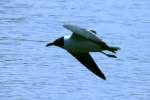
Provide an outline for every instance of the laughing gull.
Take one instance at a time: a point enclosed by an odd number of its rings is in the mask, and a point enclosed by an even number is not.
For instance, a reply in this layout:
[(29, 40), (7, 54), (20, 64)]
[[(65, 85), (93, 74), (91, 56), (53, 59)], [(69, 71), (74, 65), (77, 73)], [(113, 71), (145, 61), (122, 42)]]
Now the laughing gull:
[[(72, 35), (68, 36), (61, 37), (57, 39), (53, 42), (47, 44), (46, 46), (52, 46), (52, 45), (60, 47), (66, 50), (73, 56), (81, 63), (96, 75), (105, 80), (106, 78), (105, 76), (94, 61), (92, 57), (91, 57), (89, 52), (100, 52), (105, 55), (109, 57), (117, 58), (116, 57), (115, 55), (114, 55), (119, 48), (117, 47), (108, 46), (104, 41), (96, 36), (96, 31), (92, 30), (86, 30), (85, 28), (81, 28), (77, 26), (73, 25), (64, 25), (62, 26), (69, 30), (73, 32)], [(108, 51), (113, 53), (113, 56), (112, 54), (108, 54), (103, 51)]]

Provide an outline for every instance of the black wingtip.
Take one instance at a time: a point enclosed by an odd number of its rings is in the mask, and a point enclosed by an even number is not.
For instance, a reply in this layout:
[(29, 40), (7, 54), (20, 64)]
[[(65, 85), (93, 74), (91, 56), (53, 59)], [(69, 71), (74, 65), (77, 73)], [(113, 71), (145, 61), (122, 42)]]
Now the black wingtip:
[(104, 75), (99, 77), (102, 78), (100, 79), (106, 80), (106, 77)]
[(103, 77), (105, 78), (101, 78), (104, 80), (106, 80), (106, 77)]
[(101, 72), (97, 74), (96, 75), (101, 79), (106, 80), (106, 79), (105, 75)]
[(113, 58), (117, 58), (117, 56), (115, 55), (107, 54), (107, 56)]

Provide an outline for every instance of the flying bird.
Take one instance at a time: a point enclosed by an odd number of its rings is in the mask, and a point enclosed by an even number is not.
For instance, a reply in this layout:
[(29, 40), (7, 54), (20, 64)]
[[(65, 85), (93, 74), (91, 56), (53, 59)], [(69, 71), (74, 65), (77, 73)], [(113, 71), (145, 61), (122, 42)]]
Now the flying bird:
[[(119, 48), (117, 47), (109, 46), (101, 39), (96, 35), (96, 31), (92, 30), (88, 30), (75, 25), (70, 25), (66, 24), (68, 25), (64, 25), (62, 26), (74, 33), (68, 36), (64, 36), (59, 38), (54, 41), (47, 44), (46, 46), (57, 46), (62, 48), (66, 50), (81, 63), (92, 72), (96, 75), (105, 80), (106, 78), (102, 71), (101, 71), (97, 65), (94, 61), (89, 52), (100, 52), (105, 55), (109, 57), (116, 58), (117, 56), (115, 54), (118, 49), (119, 51)], [(104, 51), (108, 51), (113, 53), (114, 54), (109, 54), (104, 52)]]

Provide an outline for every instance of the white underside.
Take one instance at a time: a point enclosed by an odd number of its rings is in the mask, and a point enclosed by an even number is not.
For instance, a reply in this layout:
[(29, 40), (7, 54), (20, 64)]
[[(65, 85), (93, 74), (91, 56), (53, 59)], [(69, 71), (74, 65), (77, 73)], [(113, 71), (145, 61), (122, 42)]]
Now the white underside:
[(63, 48), (71, 52), (83, 53), (90, 52), (98, 52), (102, 50), (100, 46), (96, 44), (95, 43), (88, 40), (79, 40), (69, 39), (65, 39), (64, 42), (64, 47)]

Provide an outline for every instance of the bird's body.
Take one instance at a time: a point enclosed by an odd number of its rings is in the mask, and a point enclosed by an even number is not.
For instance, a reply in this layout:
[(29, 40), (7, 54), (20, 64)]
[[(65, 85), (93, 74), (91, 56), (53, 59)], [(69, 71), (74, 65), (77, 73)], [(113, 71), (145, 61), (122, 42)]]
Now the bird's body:
[(83, 38), (71, 38), (71, 37), (67, 39), (65, 37), (64, 40), (64, 44), (63, 48), (71, 52), (78, 53), (93, 52), (98, 52), (102, 50), (102, 48), (98, 45), (95, 43)]
[(74, 25), (63, 25), (65, 28), (71, 30), (73, 32), (72, 35), (62, 37), (57, 39), (52, 43), (48, 43), (47, 46), (54, 45), (62, 48), (66, 50), (80, 62), (91, 71), (95, 74), (103, 79), (106, 79), (104, 75), (98, 67), (90, 55), (89, 52), (100, 52), (109, 57), (113, 57), (116, 58), (116, 56), (114, 55), (107, 54), (102, 51), (106, 50), (115, 53), (120, 48), (115, 47), (111, 47), (109, 46), (95, 35), (96, 32), (92, 30), (92, 31), (87, 30)]

